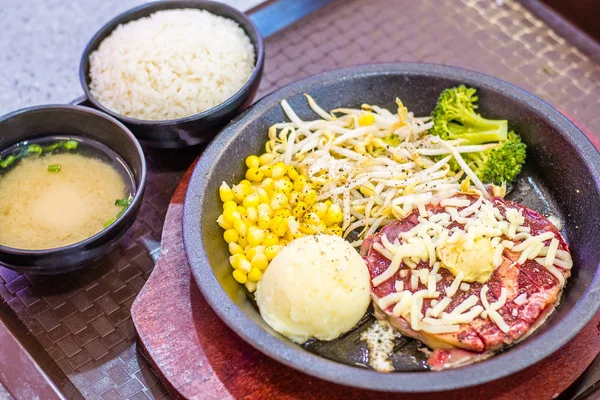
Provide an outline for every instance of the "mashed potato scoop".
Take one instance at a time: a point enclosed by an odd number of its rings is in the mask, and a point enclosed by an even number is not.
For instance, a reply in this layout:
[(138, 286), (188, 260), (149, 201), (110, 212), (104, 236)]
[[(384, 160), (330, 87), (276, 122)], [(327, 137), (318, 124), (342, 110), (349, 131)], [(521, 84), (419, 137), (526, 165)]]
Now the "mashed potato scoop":
[(256, 298), (262, 318), (276, 331), (298, 343), (303, 343), (312, 338), (323, 340), (332, 340), (354, 327), (364, 315), (370, 303), (370, 276), (365, 262), (355, 249), (341, 237), (325, 235), (313, 235), (293, 240), (273, 259), (257, 287)]

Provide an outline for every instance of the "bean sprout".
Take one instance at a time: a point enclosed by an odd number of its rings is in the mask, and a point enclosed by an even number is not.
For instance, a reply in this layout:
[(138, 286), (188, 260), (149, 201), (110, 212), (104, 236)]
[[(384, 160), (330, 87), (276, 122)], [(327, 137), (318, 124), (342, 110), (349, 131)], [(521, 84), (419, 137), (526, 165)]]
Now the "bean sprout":
[[(342, 207), (344, 238), (353, 232), (358, 233), (358, 239), (352, 243), (358, 247), (364, 238), (382, 226), (398, 218), (406, 217), (411, 211), (431, 202), (438, 202), (462, 191), (480, 191), (487, 197), (487, 189), (472, 171), (467, 167), (459, 153), (477, 152), (493, 148), (496, 144), (460, 146), (461, 141), (445, 141), (427, 132), (433, 126), (429, 117), (416, 117), (397, 99), (398, 110), (395, 114), (379, 106), (364, 104), (359, 108), (340, 108), (332, 110), (328, 113), (319, 106), (311, 96), (305, 94), (309, 106), (319, 119), (306, 121), (300, 118), (285, 99), (280, 103), (290, 122), (273, 124), (269, 130), (269, 141), (266, 146), (267, 151), (275, 156), (272, 164), (281, 161), (298, 169), (318, 191), (318, 201), (329, 200)], [(463, 170), (458, 175), (451, 170), (449, 164), (453, 157)], [(465, 175), (469, 177), (475, 188), (460, 183), (460, 179)]]

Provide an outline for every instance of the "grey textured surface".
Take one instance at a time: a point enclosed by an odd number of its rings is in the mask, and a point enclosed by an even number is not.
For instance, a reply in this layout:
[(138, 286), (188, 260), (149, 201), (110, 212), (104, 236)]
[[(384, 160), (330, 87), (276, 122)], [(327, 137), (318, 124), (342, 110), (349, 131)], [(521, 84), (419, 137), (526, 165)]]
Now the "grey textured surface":
[(0, 385), (0, 400), (11, 400), (13, 399), (11, 395), (6, 391), (5, 387), (1, 384)]
[[(66, 103), (83, 94), (79, 81), (78, 72), (80, 57), (86, 44), (100, 27), (117, 15), (147, 1), (139, 0), (0, 0), (0, 24), (2, 31), (0, 38), (0, 114), (33, 105), (53, 103)], [(262, 0), (220, 0), (244, 11), (262, 2)]]

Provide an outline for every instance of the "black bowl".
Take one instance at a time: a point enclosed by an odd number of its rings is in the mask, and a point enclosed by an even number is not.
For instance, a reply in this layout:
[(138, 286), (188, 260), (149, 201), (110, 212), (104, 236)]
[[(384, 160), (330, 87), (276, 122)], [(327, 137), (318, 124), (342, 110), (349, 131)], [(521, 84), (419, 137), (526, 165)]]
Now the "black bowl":
[[(197, 164), (191, 178), (184, 205), (184, 243), (193, 275), (206, 300), (225, 323), (251, 345), (276, 360), (311, 375), (341, 384), (383, 391), (412, 392), (450, 390), (483, 383), (514, 373), (543, 359), (572, 339), (594, 316), (600, 305), (600, 237), (598, 233), (600, 201), (600, 155), (579, 129), (549, 105), (528, 93), (503, 81), (471, 71), (444, 66), (420, 64), (383, 64), (361, 66), (324, 73), (290, 85), (264, 98), (231, 123), (207, 148)], [(233, 280), (228, 262), (228, 249), (216, 220), (221, 212), (218, 188), (222, 181), (235, 182), (244, 178), (244, 158), (263, 151), (269, 125), (286, 120), (279, 101), (286, 99), (302, 119), (317, 117), (308, 107), (302, 93), (309, 93), (325, 110), (345, 106), (359, 107), (361, 103), (378, 104), (395, 110), (395, 96), (400, 97), (405, 105), (418, 116), (429, 115), (441, 90), (464, 83), (478, 89), (482, 113), (491, 118), (507, 118), (512, 129), (520, 133), (528, 146), (527, 173), (514, 190), (516, 198), (541, 211), (557, 213), (565, 222), (563, 232), (571, 245), (574, 267), (556, 312), (531, 336), (488, 360), (460, 368), (438, 372), (406, 372), (384, 373), (332, 361), (316, 355), (286, 339), (269, 328), (245, 294), (243, 288)], [(543, 203), (537, 193), (548, 201)]]
[(122, 215), (108, 227), (95, 235), (82, 241), (62, 247), (44, 250), (24, 250), (0, 245), (0, 264), (14, 270), (35, 274), (54, 274), (70, 272), (91, 265), (112, 249), (134, 222), (141, 206), (146, 182), (146, 164), (143, 151), (133, 134), (122, 124), (113, 118), (93, 109), (77, 106), (51, 105), (33, 107), (15, 111), (0, 118), (0, 148), (4, 149), (23, 141), (37, 139), (52, 135), (77, 136), (94, 140), (106, 146), (120, 156), (126, 163), (133, 176), (135, 184), (135, 192), (132, 203)]
[[(221, 3), (205, 0), (166, 0), (145, 4), (130, 10), (118, 16), (106, 24), (95, 34), (87, 45), (81, 58), (79, 71), (80, 81), (86, 96), (94, 107), (116, 118), (126, 125), (143, 144), (151, 147), (164, 148), (180, 148), (194, 145), (209, 141), (228, 123), (243, 110), (251, 104), (259, 85), (262, 76), (264, 60), (264, 44), (263, 39), (256, 26), (251, 20), (238, 10)], [(206, 10), (214, 14), (234, 20), (242, 27), (250, 39), (255, 49), (256, 61), (254, 69), (247, 82), (231, 97), (222, 103), (201, 113), (178, 119), (154, 121), (137, 119), (123, 116), (105, 107), (92, 96), (89, 87), (90, 80), (89, 71), (89, 55), (96, 50), (102, 41), (115, 30), (119, 25), (148, 16), (157, 11), (181, 8), (192, 8)]]

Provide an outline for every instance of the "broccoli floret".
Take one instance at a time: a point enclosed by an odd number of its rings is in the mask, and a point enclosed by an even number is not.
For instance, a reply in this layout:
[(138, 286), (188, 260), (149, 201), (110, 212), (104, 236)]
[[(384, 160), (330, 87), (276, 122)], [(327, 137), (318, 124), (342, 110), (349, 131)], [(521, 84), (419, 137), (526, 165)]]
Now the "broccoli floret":
[[(463, 158), (476, 175), (484, 182), (500, 185), (504, 182), (509, 183), (515, 180), (520, 172), (526, 157), (526, 145), (523, 143), (518, 135), (511, 131), (508, 134), (507, 140), (498, 147), (485, 151), (473, 153), (462, 153)], [(461, 170), (456, 162), (450, 165), (455, 170)]]
[(503, 141), (507, 140), (507, 120), (492, 120), (481, 117), (476, 111), (478, 98), (475, 94), (477, 89), (469, 88), (461, 84), (460, 86), (444, 90), (439, 97), (435, 108), (432, 114), (434, 125), (429, 133), (439, 136), (445, 140), (450, 140), (463, 139), (467, 141), (463, 144), (479, 144), (493, 142)]
[[(517, 134), (508, 131), (508, 124), (506, 120), (492, 120), (481, 117), (476, 111), (478, 98), (475, 89), (461, 85), (456, 87), (444, 90), (439, 97), (436, 107), (432, 114), (434, 126), (429, 132), (440, 137), (444, 140), (454, 140), (461, 139), (466, 140), (460, 145), (474, 145), (486, 143), (500, 142), (500, 146), (489, 150), (478, 152), (463, 153), (462, 156), (467, 164), (483, 182), (499, 185), (504, 182), (511, 183), (520, 172), (526, 156), (526, 146)], [(451, 169), (457, 172), (462, 169), (453, 158), (450, 162)]]

